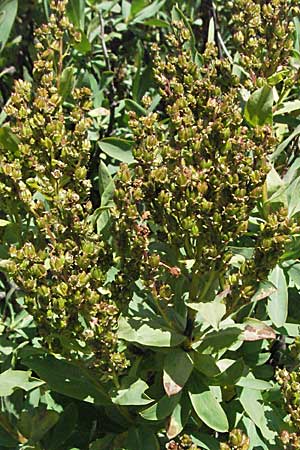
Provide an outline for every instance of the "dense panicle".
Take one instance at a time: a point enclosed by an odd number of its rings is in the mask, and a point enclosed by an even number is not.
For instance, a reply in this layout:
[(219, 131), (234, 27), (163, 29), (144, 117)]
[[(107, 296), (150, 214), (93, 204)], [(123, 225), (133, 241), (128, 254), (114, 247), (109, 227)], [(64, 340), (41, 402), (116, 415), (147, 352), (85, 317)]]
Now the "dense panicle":
[(239, 51), (239, 64), (250, 73), (252, 77), (268, 77), (272, 75), (277, 71), (288, 66), (294, 43), (293, 31), (294, 31), (293, 17), (299, 13), (299, 2), (296, 0), (280, 0), (276, 1), (254, 0), (239, 0), (230, 2), (230, 9), (231, 15), (230, 25), (232, 29), (235, 48)]
[(44, 341), (54, 351), (68, 356), (79, 352), (94, 353), (95, 364), (105, 368), (114, 366), (115, 331), (117, 310), (108, 295), (104, 296), (101, 290), (105, 280), (105, 271), (111, 263), (109, 253), (105, 243), (94, 233), (89, 217), (92, 206), (89, 200), (90, 183), (87, 179), (87, 168), (90, 152), (90, 144), (87, 138), (87, 131), (91, 124), (87, 114), (91, 107), (89, 88), (71, 86), (68, 96), (68, 103), (64, 101), (64, 58), (68, 53), (67, 46), (78, 38), (77, 32), (65, 16), (66, 1), (52, 2), (53, 13), (47, 24), (36, 31), (37, 60), (34, 65), (34, 82), (18, 81), (6, 111), (10, 119), (11, 128), (19, 142), (15, 151), (1, 147), (0, 187), (3, 205), (17, 223), (25, 216), (25, 222), (20, 222), (19, 241), (9, 249), (11, 258), (8, 268), (10, 274), (24, 291), (27, 308), (34, 317)]
[[(135, 139), (134, 156), (137, 162), (133, 169), (125, 165), (121, 167), (116, 184), (116, 229), (120, 238), (120, 249), (123, 258), (124, 282), (127, 286), (140, 277), (151, 289), (153, 295), (169, 298), (169, 280), (179, 275), (181, 269), (179, 261), (184, 256), (194, 262), (190, 301), (199, 301), (199, 279), (214, 274), (215, 278), (223, 278), (223, 287), (231, 289), (232, 294), (228, 298), (230, 310), (239, 301), (245, 301), (253, 295), (258, 281), (265, 278), (270, 270), (275, 266), (290, 232), (289, 224), (284, 211), (268, 215), (260, 226), (253, 256), (238, 272), (228, 275), (229, 262), (232, 255), (229, 247), (247, 232), (250, 214), (262, 199), (263, 187), (269, 168), (267, 157), (272, 150), (275, 142), (270, 126), (248, 127), (244, 120), (241, 104), (239, 80), (232, 74), (230, 62), (217, 59), (216, 49), (209, 43), (201, 61), (195, 59), (189, 47), (189, 32), (180, 21), (174, 24), (174, 33), (169, 38), (169, 54), (165, 60), (160, 55), (159, 50), (154, 44), (155, 77), (160, 87), (161, 99), (161, 110), (138, 118), (133, 112), (131, 124)], [(153, 241), (171, 246), (177, 254), (176, 267), (171, 267), (160, 259), (159, 252), (151, 251)]]
[(289, 415), (290, 425), (295, 431), (294, 432), (290, 432), (286, 430), (282, 431), (281, 436), (281, 440), (284, 445), (284, 450), (295, 450), (300, 448), (300, 400), (299, 396), (300, 388), (300, 373), (299, 369), (290, 372), (286, 369), (281, 369), (277, 371), (276, 377), (281, 387), (282, 394), (285, 406), (287, 411)]

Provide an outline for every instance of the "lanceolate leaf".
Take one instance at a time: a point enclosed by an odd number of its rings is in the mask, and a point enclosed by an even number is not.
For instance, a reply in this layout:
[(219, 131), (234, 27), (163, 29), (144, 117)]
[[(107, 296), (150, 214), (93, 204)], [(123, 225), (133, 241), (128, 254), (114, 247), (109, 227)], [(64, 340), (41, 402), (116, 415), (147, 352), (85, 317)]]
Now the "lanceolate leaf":
[(184, 341), (186, 337), (166, 327), (161, 326), (159, 322), (151, 321), (147, 321), (143, 322), (132, 319), (126, 319), (121, 316), (119, 323), (118, 334), (119, 338), (129, 342), (135, 342), (143, 345), (157, 347), (175, 347)]
[(188, 304), (189, 307), (199, 312), (204, 321), (211, 325), (214, 329), (218, 330), (220, 322), (226, 312), (226, 307), (224, 303), (217, 297), (214, 301), (210, 302), (196, 303), (192, 303)]
[(283, 326), (286, 320), (288, 312), (288, 292), (286, 279), (282, 268), (277, 265), (270, 275), (269, 279), (274, 285), (277, 289), (276, 293), (271, 294), (269, 300), (267, 309), (270, 317), (273, 323), (278, 327)]
[(300, 263), (296, 263), (290, 268), (288, 272), (290, 279), (299, 290), (300, 288)]
[(208, 377), (213, 377), (221, 373), (219, 368), (216, 363), (215, 359), (210, 355), (206, 354), (196, 353), (194, 355), (194, 360), (195, 368), (201, 373)]
[(272, 440), (274, 439), (274, 432), (271, 431), (268, 426), (268, 419), (265, 413), (263, 405), (261, 403), (262, 397), (259, 391), (251, 389), (244, 388), (240, 397), (240, 401), (244, 409), (248, 415), (260, 430), (265, 438)]
[(192, 405), (196, 413), (201, 420), (209, 427), (215, 431), (224, 432), (228, 431), (228, 421), (225, 413), (223, 409), (208, 386), (205, 385), (198, 377), (194, 377), (189, 383), (189, 394)]
[(200, 345), (196, 348), (199, 353), (207, 353), (211, 354), (211, 353), (219, 351), (226, 348), (227, 349), (232, 345), (236, 343), (241, 340), (241, 336), (242, 330), (234, 326), (229, 328), (223, 329), (217, 332), (212, 332), (207, 334), (204, 338)]
[(267, 85), (266, 85), (261, 88), (255, 91), (249, 98), (246, 104), (244, 114), (245, 118), (250, 125), (257, 126), (257, 125), (261, 126), (267, 124), (271, 124), (273, 115), (272, 116), (273, 98), (273, 88)]
[(114, 189), (115, 187), (114, 182), (104, 162), (101, 160), (99, 165), (98, 178), (99, 191), (101, 198), (101, 207), (106, 206), (112, 201)]
[(103, 405), (110, 405), (111, 401), (97, 379), (93, 381), (91, 379), (86, 373), (84, 368), (79, 367), (63, 359), (58, 359), (49, 355), (42, 355), (40, 356), (31, 356), (23, 360), (23, 364), (34, 370), (43, 380), (47, 382), (48, 386), (54, 391), (76, 399), (83, 400), (89, 403), (93, 403)]
[(68, 8), (67, 11), (71, 21), (72, 21), (76, 28), (81, 29), (83, 32), (84, 28), (85, 14), (84, 10), (85, 6), (85, 0), (69, 0), (68, 4)]
[(252, 389), (260, 391), (272, 389), (272, 384), (267, 382), (263, 380), (259, 380), (254, 378), (246, 377), (241, 377), (236, 384), (238, 386)]
[(164, 419), (171, 415), (175, 407), (180, 400), (182, 394), (178, 394), (172, 397), (165, 396), (161, 398), (158, 402), (146, 409), (139, 413), (144, 419), (152, 421), (156, 421)]
[(163, 381), (165, 391), (168, 396), (174, 395), (181, 391), (188, 379), (193, 369), (193, 362), (191, 358), (188, 353), (181, 349), (175, 349), (169, 352), (165, 360), (164, 366)]
[(6, 126), (1, 127), (0, 130), (0, 142), (3, 146), (12, 152), (17, 153), (18, 151), (18, 147), (19, 141), (18, 137), (14, 135), (10, 128), (11, 127), (4, 125)]
[(113, 403), (120, 405), (143, 405), (148, 404), (153, 402), (153, 400), (143, 393), (150, 387), (143, 380), (139, 379), (134, 383), (130, 385), (127, 389), (122, 389), (118, 391), (117, 396), (113, 398)]
[(233, 385), (239, 380), (242, 375), (245, 366), (243, 361), (240, 357), (240, 359), (234, 360), (225, 359), (217, 361), (217, 365), (220, 370), (220, 374), (216, 375), (212, 380), (211, 378), (211, 384), (216, 385)]
[(161, 9), (165, 2), (165, 0), (161, 0), (161, 1), (156, 0), (153, 2), (151, 2), (151, 4), (145, 8), (140, 11), (134, 18), (131, 23), (140, 23), (144, 21), (146, 19), (148, 19), (159, 13), (160, 9)]
[(99, 143), (99, 146), (103, 152), (112, 158), (122, 162), (130, 164), (134, 161), (131, 150), (133, 142), (124, 139), (118, 138), (110, 137), (102, 139)]
[(17, 12), (18, 6), (18, 0), (1, 0), (0, 3), (0, 52), (2, 51), (9, 37), (11, 29), (14, 23)]

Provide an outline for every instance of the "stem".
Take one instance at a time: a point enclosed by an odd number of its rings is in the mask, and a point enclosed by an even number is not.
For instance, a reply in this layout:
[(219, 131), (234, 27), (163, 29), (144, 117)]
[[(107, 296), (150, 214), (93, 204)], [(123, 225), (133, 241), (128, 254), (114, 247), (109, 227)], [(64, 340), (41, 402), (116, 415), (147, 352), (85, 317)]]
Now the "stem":
[[(108, 127), (105, 135), (108, 136), (112, 133), (115, 117), (115, 111), (116, 103), (115, 98), (117, 91), (114, 80), (114, 78), (111, 83), (111, 90), (109, 94), (110, 111), (110, 115)], [(108, 71), (112, 71), (112, 68), (109, 55), (106, 44), (105, 39), (105, 26), (101, 11), (98, 15), (99, 16), (100, 28), (100, 35), (101, 43), (103, 51), (106, 67)]]
[[(190, 289), (189, 300), (197, 300), (197, 303), (200, 303), (204, 299), (216, 277), (217, 273), (215, 270), (212, 270), (201, 294), (197, 299), (198, 290), (198, 285), (199, 275), (197, 274), (195, 269), (193, 274), (191, 290)], [(189, 309), (188, 312), (187, 323), (185, 331), (185, 334), (191, 341), (192, 339), (194, 328), (194, 324), (197, 312), (195, 310)]]
[[(269, 215), (270, 211), (270, 206), (268, 203), (268, 193), (267, 186), (267, 182), (265, 179), (262, 190), (263, 212), (264, 218), (267, 219)], [(266, 165), (266, 162), (263, 163)]]
[(59, 42), (59, 58), (58, 65), (57, 82), (57, 88), (59, 91), (60, 85), (60, 80), (63, 68), (63, 38), (61, 38)]
[(120, 384), (118, 378), (114, 369), (113, 367), (112, 372), (113, 379), (112, 377), (115, 387), (119, 390), (120, 388)]
[(210, 288), (212, 284), (216, 277), (216, 273), (213, 269), (210, 273), (208, 280), (199, 298), (199, 303), (204, 299)]
[(175, 329), (177, 332), (182, 333), (182, 332), (181, 328), (180, 330), (176, 323), (169, 319), (166, 313), (162, 307), (161, 306), (157, 294), (155, 286), (152, 292), (154, 301), (157, 308), (162, 317), (168, 326), (171, 330)]
[(187, 255), (190, 259), (193, 259), (194, 255), (193, 248), (190, 243), (188, 236), (185, 236), (184, 241), (184, 248)]

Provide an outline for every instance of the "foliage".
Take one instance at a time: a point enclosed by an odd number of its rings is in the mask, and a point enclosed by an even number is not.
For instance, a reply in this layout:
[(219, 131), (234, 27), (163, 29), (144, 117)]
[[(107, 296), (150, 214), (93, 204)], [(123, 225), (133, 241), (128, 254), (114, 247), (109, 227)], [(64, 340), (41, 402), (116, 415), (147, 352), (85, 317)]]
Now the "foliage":
[(0, 215), (1, 316), (0, 359), (1, 369), (0, 448), (30, 450), (203, 450), (299, 449), (299, 301), (300, 297), (299, 170), (299, 8), (295, 0), (216, 2), (192, 0), (179, 6), (172, 0), (109, 0), (62, 0), (27, 2), (0, 1), (0, 21), (1, 65), (0, 191), (2, 200)]

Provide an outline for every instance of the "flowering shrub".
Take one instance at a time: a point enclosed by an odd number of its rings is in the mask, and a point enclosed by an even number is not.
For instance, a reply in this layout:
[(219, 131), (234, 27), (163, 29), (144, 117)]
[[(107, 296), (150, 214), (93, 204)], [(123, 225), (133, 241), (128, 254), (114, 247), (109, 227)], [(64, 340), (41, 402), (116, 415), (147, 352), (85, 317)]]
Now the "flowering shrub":
[[(0, 442), (2, 447), (24, 450), (157, 450), (208, 450), (299, 449), (299, 275), (299, 164), (297, 139), (300, 133), (298, 93), (300, 28), (296, 1), (215, 3), (194, 1), (180, 9), (171, 1), (77, 1), (55, 0), (38, 4), (34, 17), (44, 17), (45, 23), (36, 29), (34, 47), (29, 52), (36, 62), (24, 65), (24, 79), (14, 80), (14, 90), (6, 101), (13, 71), (5, 71), (1, 102), (6, 104), (0, 117), (1, 267), (1, 381)], [(2, 36), (3, 61), (8, 61), (9, 35), (18, 31), (23, 11), (17, 11), (15, 0), (10, 0), (1, 8), (8, 17)], [(28, 39), (28, 21), (23, 25)]]

